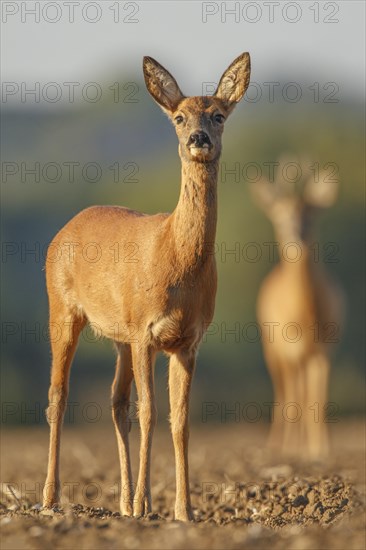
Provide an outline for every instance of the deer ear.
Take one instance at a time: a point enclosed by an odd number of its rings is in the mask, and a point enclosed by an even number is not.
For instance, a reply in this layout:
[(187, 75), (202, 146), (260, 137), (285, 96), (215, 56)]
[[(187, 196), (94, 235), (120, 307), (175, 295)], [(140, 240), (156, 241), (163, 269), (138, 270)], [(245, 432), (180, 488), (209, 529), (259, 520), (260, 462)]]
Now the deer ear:
[(335, 202), (338, 195), (339, 181), (331, 178), (325, 171), (319, 173), (318, 181), (315, 181), (315, 177), (312, 177), (306, 182), (304, 190), (303, 197), (307, 204), (314, 207), (323, 208), (331, 207)]
[(266, 179), (262, 178), (258, 182), (250, 184), (250, 190), (254, 201), (265, 213), (269, 213), (276, 199), (277, 194), (275, 182), (271, 182)]
[(250, 67), (250, 56), (247, 52), (242, 54), (234, 60), (222, 76), (216, 91), (214, 95), (223, 101), (229, 112), (231, 112), (235, 106), (242, 98), (249, 85), (251, 68)]
[(175, 111), (179, 103), (184, 97), (176, 81), (168, 71), (154, 59), (150, 57), (143, 57), (143, 70), (146, 86), (149, 92), (155, 100), (162, 108), (166, 112), (171, 113)]

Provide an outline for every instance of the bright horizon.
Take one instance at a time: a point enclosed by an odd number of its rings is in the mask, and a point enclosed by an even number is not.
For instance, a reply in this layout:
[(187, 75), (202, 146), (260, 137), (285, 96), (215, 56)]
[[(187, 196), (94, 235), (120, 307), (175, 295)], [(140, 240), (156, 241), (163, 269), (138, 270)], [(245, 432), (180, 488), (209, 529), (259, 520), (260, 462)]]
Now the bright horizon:
[[(316, 82), (322, 86), (330, 82), (337, 82), (342, 98), (363, 98), (365, 82), (365, 42), (364, 21), (365, 3), (356, 1), (328, 2), (226, 2), (164, 1), (108, 2), (59, 2), (57, 9), (54, 2), (2, 2), (2, 66), (1, 73), (3, 86), (10, 82), (30, 88), (39, 82), (41, 87), (48, 83), (76, 83), (99, 82), (116, 74), (128, 74), (142, 80), (142, 57), (149, 54), (171, 71), (188, 95), (201, 94), (203, 82), (216, 82), (229, 63), (243, 51), (249, 51), (252, 58), (252, 80), (259, 83), (278, 81), (298, 82), (306, 88)], [(6, 96), (7, 103), (21, 100), (20, 91)]]

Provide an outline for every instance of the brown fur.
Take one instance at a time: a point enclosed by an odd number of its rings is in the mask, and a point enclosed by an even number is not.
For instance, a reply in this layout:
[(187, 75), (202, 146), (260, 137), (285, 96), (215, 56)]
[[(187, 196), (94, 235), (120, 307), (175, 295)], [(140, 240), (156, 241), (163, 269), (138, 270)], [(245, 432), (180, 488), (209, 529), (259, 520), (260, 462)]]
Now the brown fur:
[[(62, 326), (61, 338), (52, 338), (52, 370), (49, 394), (49, 420), (51, 429), (48, 471), (44, 494), (44, 506), (51, 506), (59, 501), (60, 488), (59, 475), (60, 435), (67, 397), (70, 366), (80, 332), (89, 320), (102, 335), (115, 341), (118, 354), (115, 377), (112, 388), (113, 417), (118, 442), (122, 481), (121, 514), (140, 516), (151, 512), (150, 477), (151, 442), (157, 415), (154, 396), (154, 364), (156, 353), (161, 350), (170, 355), (169, 372), (169, 387), (171, 414), (171, 427), (175, 451), (177, 487), (175, 517), (180, 520), (193, 520), (190, 500), (188, 474), (188, 418), (189, 396), (197, 350), (205, 330), (213, 317), (216, 291), (216, 266), (212, 253), (216, 230), (217, 208), (217, 180), (223, 122), (244, 93), (249, 81), (249, 54), (242, 54), (230, 67), (230, 75), (237, 75), (237, 83), (226, 90), (221, 85), (213, 97), (184, 97), (172, 75), (151, 58), (144, 58), (144, 75), (148, 90), (174, 123), (177, 131), (182, 168), (181, 192), (177, 206), (172, 214), (146, 215), (120, 207), (96, 206), (82, 211), (65, 225), (53, 240), (52, 247), (71, 250), (70, 243), (74, 243), (74, 255), (63, 254), (59, 261), (53, 263), (51, 254), (47, 256), (46, 273), (49, 300), (51, 333)], [(129, 399), (133, 378), (136, 382), (141, 436), (139, 474), (136, 491), (133, 495), (128, 438), (130, 423), (128, 417)], [(209, 137), (210, 145), (207, 149), (190, 145), (190, 138), (202, 131)], [(88, 261), (84, 250), (88, 243), (97, 243), (101, 251), (99, 261)], [(116, 242), (119, 246), (120, 258), (116, 260)], [(245, 74), (245, 87), (241, 81)]]
[[(309, 230), (312, 224), (311, 218), (316, 209), (329, 206), (334, 202), (337, 192), (337, 182), (330, 183), (323, 173), (317, 183), (311, 178), (303, 180), (303, 190), (297, 193), (294, 187), (280, 179), (285, 162), (281, 162), (274, 183), (263, 180), (252, 186), (253, 194), (273, 224), (280, 252), (280, 263), (267, 275), (260, 289), (257, 304), (257, 312), (262, 328), (264, 354), (274, 387), (275, 401), (273, 422), (269, 444), (279, 452), (296, 455), (303, 458), (319, 459), (328, 453), (329, 445), (325, 411), (327, 401), (330, 364), (329, 357), (332, 345), (329, 340), (331, 326), (338, 330), (342, 318), (343, 302), (342, 292), (324, 269), (320, 263), (315, 262), (310, 246), (314, 241)], [(302, 253), (294, 263), (284, 258), (281, 252), (288, 243), (294, 243)], [(287, 404), (292, 402), (296, 403), (302, 417), (293, 422), (284, 415)], [(297, 328), (290, 329), (287, 335), (281, 331), (289, 323), (295, 323)], [(277, 323), (271, 336), (268, 323)], [(296, 419), (296, 411), (294, 407), (291, 411), (291, 419)], [(306, 175), (307, 167), (303, 165), (302, 172)]]

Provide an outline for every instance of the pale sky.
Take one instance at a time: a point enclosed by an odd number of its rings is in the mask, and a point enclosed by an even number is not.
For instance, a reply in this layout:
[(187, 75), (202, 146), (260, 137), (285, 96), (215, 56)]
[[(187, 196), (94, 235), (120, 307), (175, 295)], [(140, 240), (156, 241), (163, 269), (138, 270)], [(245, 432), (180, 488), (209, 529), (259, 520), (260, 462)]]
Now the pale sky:
[[(1, 74), (3, 82), (31, 83), (97, 82), (119, 71), (122, 76), (126, 73), (142, 78), (141, 65), (143, 54), (154, 57), (171, 71), (187, 95), (201, 94), (202, 82), (217, 82), (224, 70), (235, 57), (244, 51), (250, 51), (252, 59), (252, 80), (261, 83), (278, 79), (303, 82), (304, 86), (311, 86), (316, 80), (322, 85), (328, 82), (337, 82), (344, 97), (363, 97), (365, 81), (365, 2), (352, 0), (331, 2), (297, 1), (240, 2), (160, 1), (151, 0), (126, 2), (113, 0), (52, 2), (46, 1), (2, 2)], [(13, 93), (15, 100), (19, 100), (19, 94)]]

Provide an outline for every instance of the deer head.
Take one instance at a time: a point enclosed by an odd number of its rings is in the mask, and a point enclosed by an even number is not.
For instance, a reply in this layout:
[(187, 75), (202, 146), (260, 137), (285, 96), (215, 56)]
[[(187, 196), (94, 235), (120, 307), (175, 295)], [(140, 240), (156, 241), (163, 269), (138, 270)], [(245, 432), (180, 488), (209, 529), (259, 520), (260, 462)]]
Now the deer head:
[(150, 57), (144, 57), (143, 64), (144, 77), (148, 91), (168, 116), (175, 127), (179, 142), (179, 153), (182, 160), (198, 162), (209, 162), (219, 158), (221, 151), (221, 138), (225, 121), (236, 105), (243, 96), (249, 84), (250, 76), (250, 57), (248, 53), (242, 53), (228, 68), (224, 73), (213, 96), (207, 96), (187, 97), (183, 95), (176, 81), (170, 73), (156, 61)]
[[(293, 157), (282, 157), (279, 162), (273, 183), (264, 177), (251, 185), (251, 191), (254, 199), (271, 221), (276, 232), (287, 241), (297, 241), (306, 239), (309, 233), (313, 216), (316, 211), (332, 206), (336, 200), (338, 192), (338, 181), (333, 179), (324, 171), (320, 171), (317, 178), (310, 168), (311, 163), (307, 161), (297, 162)], [(290, 172), (291, 168), (298, 171), (298, 177)]]

